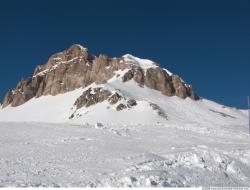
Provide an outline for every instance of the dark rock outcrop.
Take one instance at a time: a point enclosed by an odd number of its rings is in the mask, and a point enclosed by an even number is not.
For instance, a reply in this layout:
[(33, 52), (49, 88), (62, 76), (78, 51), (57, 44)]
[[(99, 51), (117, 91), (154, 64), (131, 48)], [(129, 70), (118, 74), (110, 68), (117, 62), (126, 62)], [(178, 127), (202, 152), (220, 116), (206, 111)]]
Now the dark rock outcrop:
[(127, 73), (126, 72), (122, 78), (123, 82), (126, 82), (132, 79), (134, 75), (133, 70), (129, 70)]
[(120, 100), (121, 100), (122, 97), (117, 93), (113, 94), (108, 100), (109, 101), (111, 105), (115, 104)]
[(127, 106), (121, 103), (122, 104), (119, 104), (116, 108), (117, 111), (120, 111), (127, 108)]
[(137, 105), (137, 102), (133, 99), (129, 99), (131, 100), (127, 101), (127, 107), (130, 108)]
[(89, 88), (88, 90), (84, 91), (82, 95), (78, 98), (74, 104), (75, 105), (77, 109), (79, 109), (83, 107), (88, 107), (104, 101), (105, 100), (107, 100), (112, 93), (110, 91), (102, 89), (103, 88), (93, 88), (95, 89)]
[(167, 121), (168, 119), (167, 114), (163, 111), (159, 105), (152, 103), (150, 103), (151, 108), (155, 111), (156, 111), (158, 115), (166, 119)]
[(144, 84), (145, 77), (144, 74), (143, 70), (141, 68), (137, 68), (134, 74), (133, 79), (141, 86), (145, 85)]
[[(106, 100), (111, 104), (109, 105), (113, 105), (117, 103), (121, 100), (126, 100), (125, 98), (120, 95), (116, 92), (113, 94), (108, 90), (106, 90), (102, 88), (90, 88), (88, 89), (82, 93), (82, 95), (75, 101), (74, 106), (76, 106), (76, 110), (81, 108), (84, 107), (88, 107), (102, 102)], [(127, 105), (120, 103), (120, 104), (116, 106), (116, 110), (119, 111), (120, 111), (127, 108), (127, 107), (130, 108), (137, 105), (137, 103), (135, 100), (131, 99), (127, 101)], [(71, 120), (74, 116), (74, 114), (73, 113), (70, 117)]]

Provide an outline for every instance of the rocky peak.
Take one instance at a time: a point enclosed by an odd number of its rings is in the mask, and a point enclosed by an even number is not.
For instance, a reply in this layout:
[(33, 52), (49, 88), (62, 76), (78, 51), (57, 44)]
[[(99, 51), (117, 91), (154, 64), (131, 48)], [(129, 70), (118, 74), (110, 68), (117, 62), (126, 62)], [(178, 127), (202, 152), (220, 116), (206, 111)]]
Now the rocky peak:
[(60, 64), (64, 63), (81, 62), (87, 63), (87, 62), (92, 60), (95, 57), (89, 53), (88, 49), (80, 45), (76, 44), (71, 46), (66, 50), (65, 51), (54, 54), (51, 56), (46, 64), (37, 66), (35, 69), (34, 74), (34, 76), (38, 74), (44, 74), (44, 72), (47, 72), (56, 67)]
[(33, 77), (26, 78), (20, 81), (15, 88), (6, 93), (2, 106), (5, 107), (9, 105), (14, 106), (19, 106), (34, 97), (39, 97), (45, 95), (55, 95), (77, 89), (82, 87), (86, 87), (92, 83), (101, 84), (105, 83), (114, 76), (116, 71), (120, 71), (126, 69), (128, 70), (122, 78), (123, 82), (127, 82), (133, 79), (141, 87), (145, 86), (159, 91), (168, 96), (173, 96), (175, 95), (181, 98), (185, 98), (189, 97), (195, 100), (200, 99), (188, 84), (187, 86), (184, 81), (178, 76), (171, 73), (167, 70), (162, 68), (156, 63), (147, 59), (143, 59), (127, 54), (121, 57), (115, 58), (111, 58), (106, 55), (102, 54), (98, 56), (95, 56), (89, 53), (88, 49), (81, 46), (81, 45), (76, 44), (71, 46), (65, 51), (52, 55), (46, 64), (37, 66), (35, 69)]
[(84, 47), (80, 45), (76, 44), (74, 45), (72, 45), (69, 49), (64, 52), (65, 56), (67, 60), (65, 61), (69, 61), (75, 58), (83, 59), (83, 60), (87, 62), (87, 61), (92, 59), (92, 54), (91, 56), (87, 48)]

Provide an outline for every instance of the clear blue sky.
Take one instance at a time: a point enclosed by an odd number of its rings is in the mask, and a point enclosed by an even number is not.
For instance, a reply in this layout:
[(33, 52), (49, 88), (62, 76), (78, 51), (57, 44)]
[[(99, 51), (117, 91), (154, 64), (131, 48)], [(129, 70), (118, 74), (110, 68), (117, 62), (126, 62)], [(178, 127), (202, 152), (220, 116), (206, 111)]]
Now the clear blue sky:
[(94, 54), (104, 53), (110, 56), (119, 56), (129, 52), (139, 57), (152, 59), (173, 72), (178, 74), (194, 87), (198, 94), (206, 98), (211, 99), (223, 104), (236, 107), (245, 108), (246, 96), (250, 94), (250, 0), (208, 0), (204, 1), (198, 0), (152, 0), (107, 0), (103, 1), (91, 0), (86, 1), (82, 0), (57, 0), (45, 0), (35, 1), (27, 0), (2, 1), (0, 7), (0, 62), (1, 66), (0, 85), (0, 100), (8, 89), (13, 88), (20, 79), (31, 75), (36, 65), (45, 63), (51, 54), (62, 50), (75, 43), (79, 43), (87, 47)]

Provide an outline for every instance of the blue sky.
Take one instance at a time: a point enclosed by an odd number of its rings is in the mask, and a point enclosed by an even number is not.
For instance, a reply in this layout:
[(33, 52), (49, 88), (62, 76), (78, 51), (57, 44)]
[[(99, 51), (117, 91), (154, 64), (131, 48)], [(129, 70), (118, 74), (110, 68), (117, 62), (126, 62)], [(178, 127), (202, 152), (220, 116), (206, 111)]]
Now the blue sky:
[(31, 75), (36, 65), (45, 63), (51, 54), (67, 48), (72, 44), (78, 43), (88, 47), (92, 54), (106, 53), (110, 56), (118, 56), (129, 53), (139, 57), (152, 59), (173, 72), (179, 74), (187, 82), (191, 84), (199, 95), (226, 105), (242, 108), (246, 107), (246, 96), (250, 94), (250, 0), (215, 0), (206, 1), (194, 0), (178, 0), (174, 1), (158, 0), (151, 1), (133, 0), (108, 0), (102, 1), (90, 0), (86, 1), (74, 0), (69, 1), (63, 0), (53, 0), (33, 1), (29, 0), (21, 1), (2, 1), (0, 8), (0, 62), (1, 66), (0, 85), (0, 100), (7, 90), (14, 87), (20, 79)]

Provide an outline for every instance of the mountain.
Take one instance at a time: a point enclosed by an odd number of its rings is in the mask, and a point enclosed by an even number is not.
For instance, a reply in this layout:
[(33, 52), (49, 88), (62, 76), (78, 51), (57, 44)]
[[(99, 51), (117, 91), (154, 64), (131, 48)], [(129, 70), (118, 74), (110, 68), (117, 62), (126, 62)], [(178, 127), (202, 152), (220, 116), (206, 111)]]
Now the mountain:
[(155, 62), (145, 59), (138, 58), (129, 54), (119, 57), (111, 58), (103, 54), (96, 56), (90, 53), (88, 49), (77, 44), (71, 46), (66, 50), (55, 54), (50, 57), (47, 63), (36, 67), (33, 76), (23, 79), (11, 90), (4, 97), (0, 114), (0, 121), (26, 121), (49, 122), (73, 122), (80, 123), (84, 122), (91, 123), (98, 122), (111, 123), (118, 123), (122, 124), (127, 123), (166, 123), (195, 122), (199, 123), (204, 122), (217, 124), (234, 122), (238, 124), (242, 121), (242, 112), (234, 109), (223, 106), (199, 97), (193, 90), (191, 85), (186, 84), (182, 78), (177, 75), (172, 73)]
[[(67, 107), (75, 111), (71, 114), (64, 117), (63, 120), (68, 119), (74, 120), (76, 116), (81, 108), (87, 108), (95, 106), (99, 103), (104, 103), (109, 102), (106, 107), (119, 111), (124, 110), (135, 110), (143, 106), (151, 111), (156, 110), (163, 112), (161, 106), (152, 102), (146, 100), (143, 102), (142, 98), (134, 96), (136, 93), (145, 94), (145, 98), (150, 89), (157, 91), (163, 96), (176, 96), (183, 99), (188, 98), (195, 100), (199, 100), (199, 96), (194, 92), (191, 85), (187, 85), (178, 75), (173, 74), (152, 61), (135, 57), (129, 54), (116, 58), (110, 58), (103, 54), (96, 56), (91, 54), (88, 49), (76, 44), (64, 51), (51, 56), (46, 64), (37, 66), (32, 77), (25, 78), (20, 81), (15, 88), (7, 92), (3, 100), (2, 108), (7, 108), (2, 111), (4, 112), (8, 110), (18, 110), (26, 107), (35, 101), (36, 104), (49, 96), (61, 96), (67, 96), (68, 92), (78, 91), (82, 91), (72, 99), (72, 104)], [(58, 103), (57, 107), (60, 106), (62, 110), (66, 105), (63, 103)], [(33, 112), (31, 108), (25, 112)], [(16, 109), (11, 109), (14, 107), (20, 107)], [(51, 108), (48, 106), (46, 112)], [(58, 110), (54, 110), (56, 115)], [(10, 115), (14, 120), (13, 114)]]
[(203, 98), (196, 94), (190, 85), (186, 84), (182, 78), (172, 73), (153, 61), (138, 58), (129, 54), (115, 58), (111, 58), (105, 55), (96, 56), (89, 53), (88, 49), (78, 45), (73, 45), (69, 49), (51, 56), (46, 64), (36, 67), (33, 76), (21, 80), (14, 89), (7, 92), (0, 109), (0, 187), (12, 186), (23, 187), (174, 187), (245, 186), (250, 186), (250, 157), (249, 140), (247, 124), (248, 120), (246, 111), (228, 107)]

